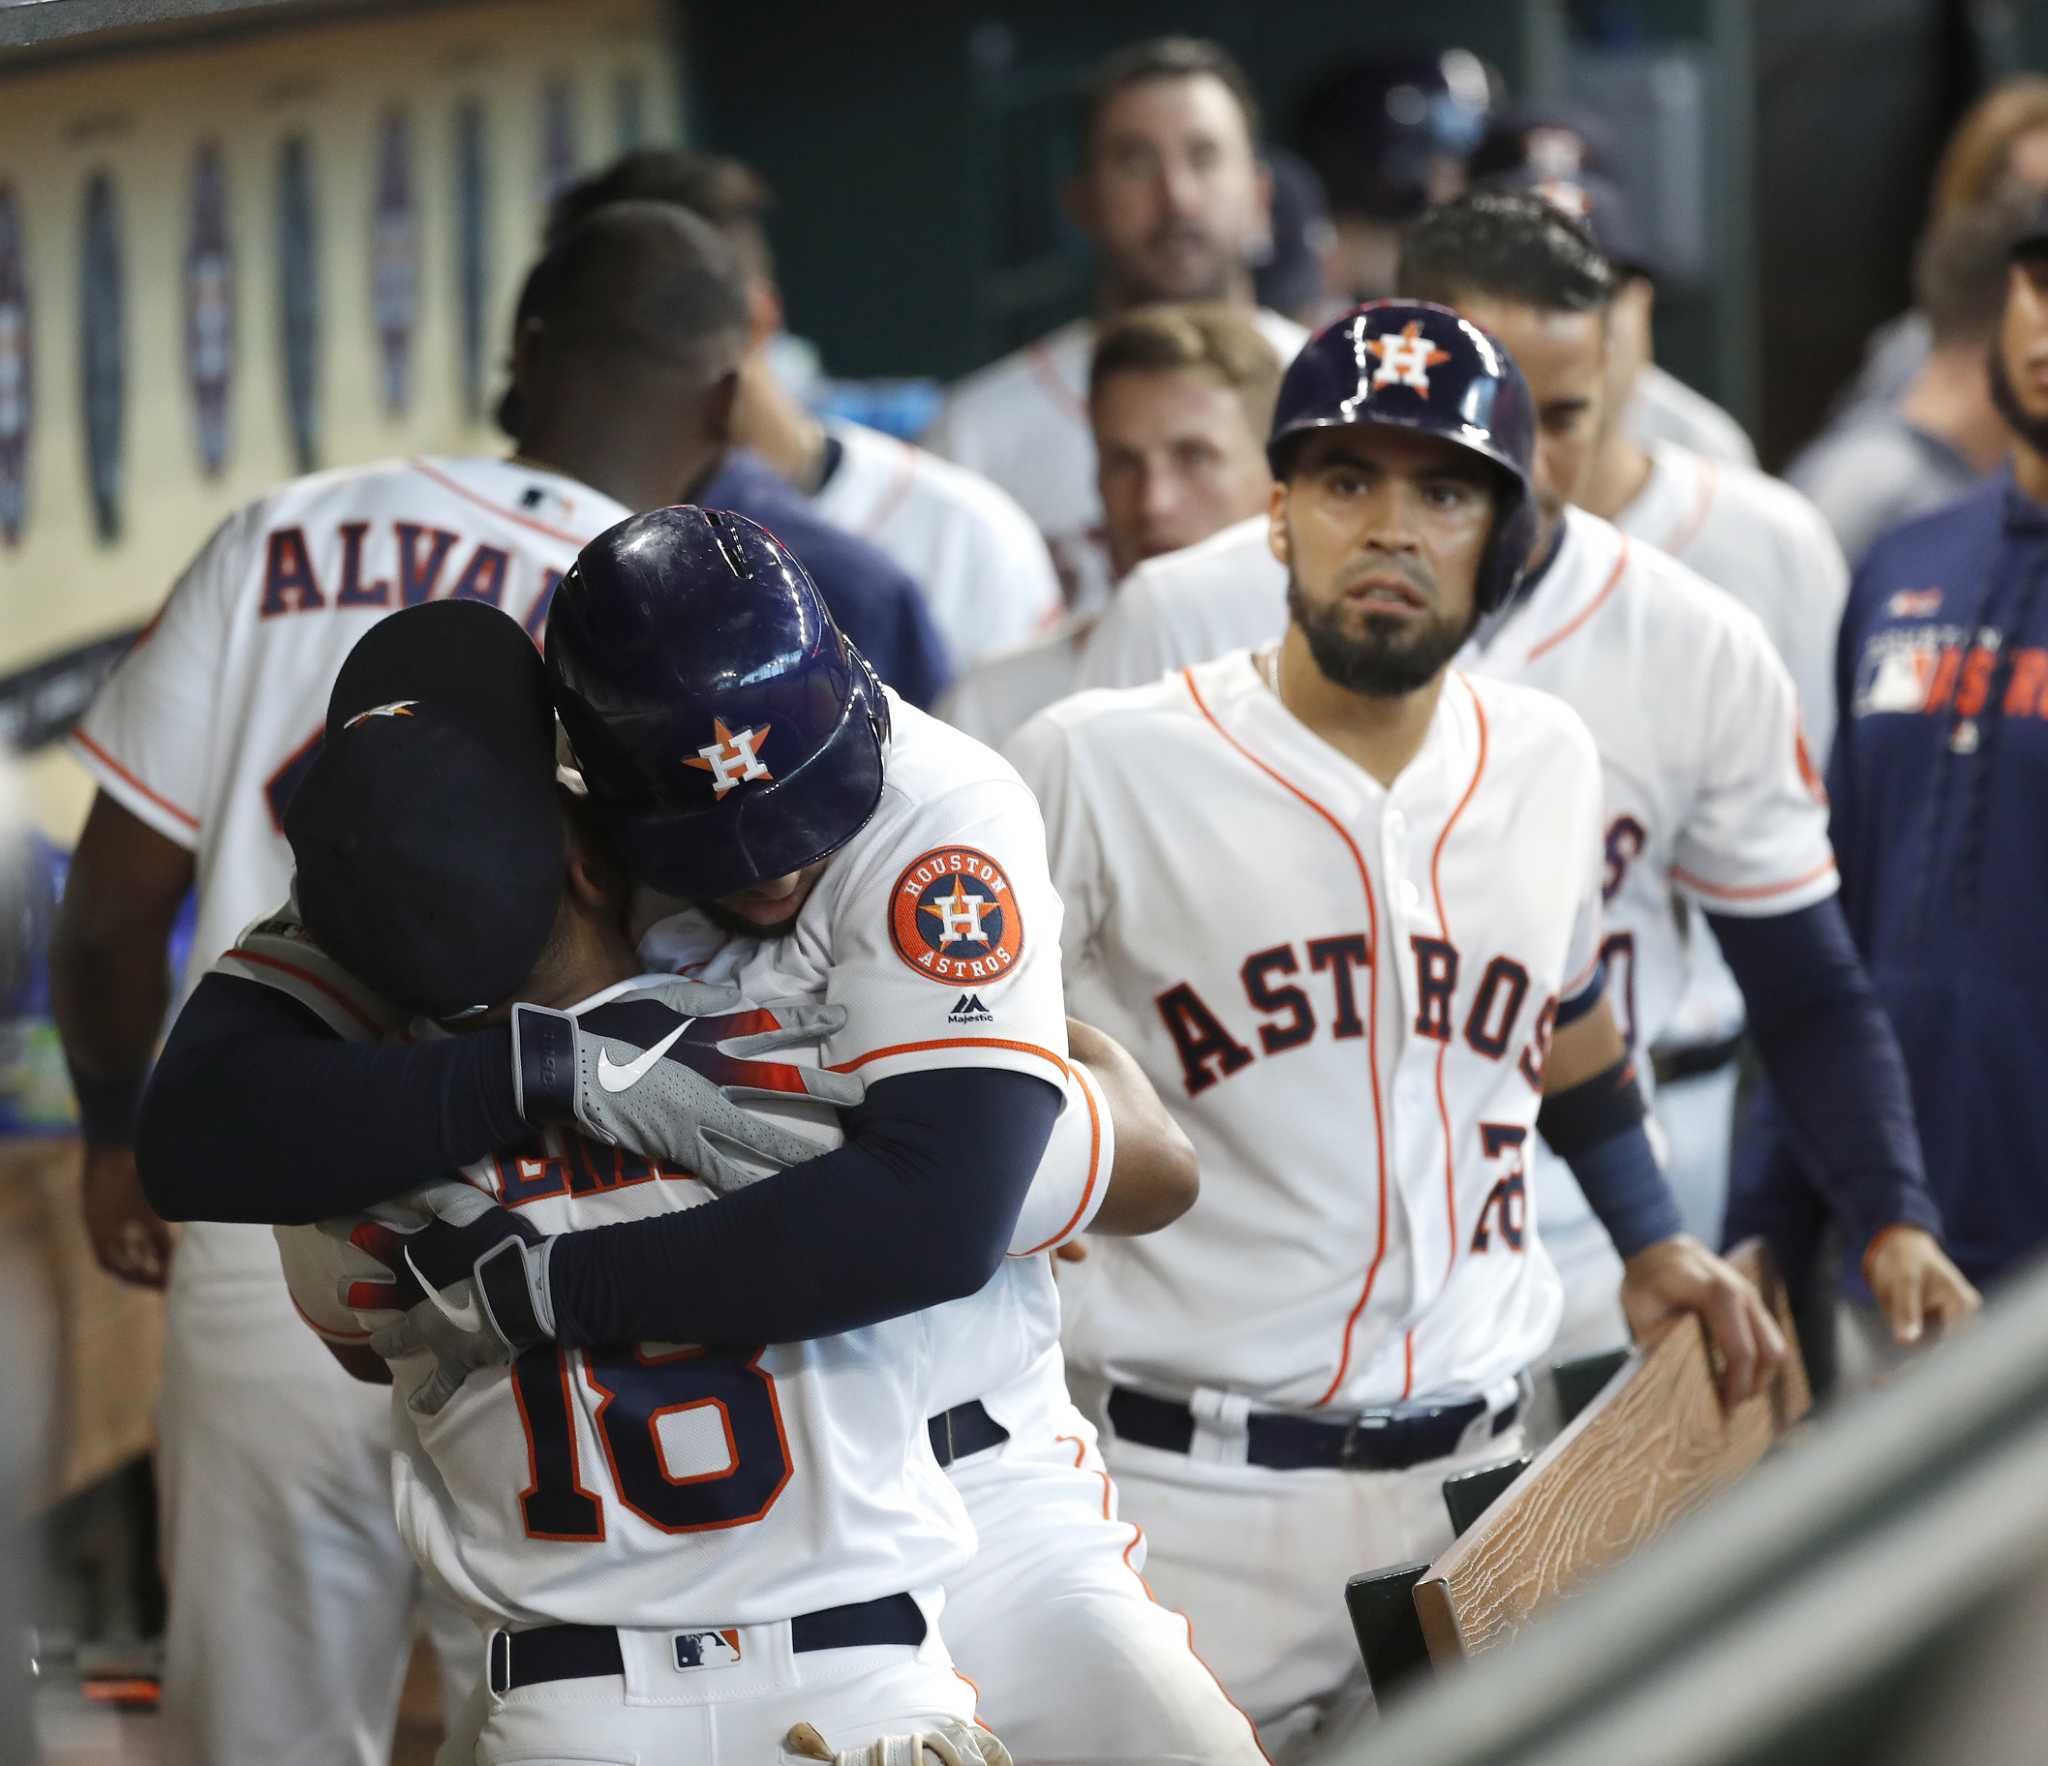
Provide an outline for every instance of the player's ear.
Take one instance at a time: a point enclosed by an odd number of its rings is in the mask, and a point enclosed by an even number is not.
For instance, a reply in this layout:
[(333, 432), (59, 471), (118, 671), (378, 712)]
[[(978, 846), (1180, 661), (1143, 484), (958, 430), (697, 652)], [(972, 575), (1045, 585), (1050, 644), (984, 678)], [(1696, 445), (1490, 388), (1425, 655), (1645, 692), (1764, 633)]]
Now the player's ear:
[(739, 390), (739, 371), (736, 366), (725, 372), (707, 391), (704, 402), (705, 440), (713, 446), (722, 449), (731, 443), (734, 416)]
[(1284, 481), (1276, 480), (1270, 490), (1268, 541), (1271, 554), (1282, 564), (1291, 566), (1291, 549), (1287, 515), (1288, 490)]

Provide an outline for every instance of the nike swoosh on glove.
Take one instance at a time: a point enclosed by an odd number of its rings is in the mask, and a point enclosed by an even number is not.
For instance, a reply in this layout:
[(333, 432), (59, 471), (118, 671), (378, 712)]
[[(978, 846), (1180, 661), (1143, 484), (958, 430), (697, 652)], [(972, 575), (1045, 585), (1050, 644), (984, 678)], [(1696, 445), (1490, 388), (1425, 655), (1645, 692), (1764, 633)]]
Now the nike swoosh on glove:
[(677, 979), (635, 989), (578, 1015), (522, 1003), (512, 1013), (515, 1073), (521, 1115), (535, 1125), (572, 1122), (594, 1138), (664, 1160), (723, 1193), (819, 1155), (814, 1141), (746, 1109), (749, 1100), (806, 1097), (843, 1110), (860, 1104), (866, 1087), (856, 1076), (764, 1058), (779, 1052), (814, 1045), (844, 1025), (845, 1009), (814, 1001), (786, 1000), (749, 1008), (731, 991)]
[(782, 1745), (786, 1758), (832, 1762), (834, 1766), (1014, 1766), (1008, 1750), (992, 1732), (958, 1723), (946, 1723), (934, 1730), (881, 1737), (859, 1748), (834, 1751), (811, 1724), (799, 1723), (787, 1734)]
[(551, 1241), (485, 1193), (460, 1180), (445, 1180), (411, 1193), (397, 1212), (425, 1214), (417, 1224), (378, 1220), (351, 1230), (350, 1241), (386, 1264), (398, 1297), (420, 1296), (403, 1318), (373, 1333), (369, 1347), (388, 1362), (431, 1354), (435, 1370), (407, 1396), (408, 1407), (424, 1417), (438, 1414), (476, 1369), (507, 1365), (524, 1351), (554, 1338), (554, 1315), (547, 1282)]

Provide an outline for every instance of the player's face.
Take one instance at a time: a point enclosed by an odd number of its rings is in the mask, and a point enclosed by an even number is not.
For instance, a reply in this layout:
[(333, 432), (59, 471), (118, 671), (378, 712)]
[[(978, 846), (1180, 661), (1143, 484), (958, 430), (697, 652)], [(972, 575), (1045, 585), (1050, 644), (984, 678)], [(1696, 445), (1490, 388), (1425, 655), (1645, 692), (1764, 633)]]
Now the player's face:
[(2037, 258), (2011, 266), (1993, 365), (1993, 391), (2002, 415), (2022, 440), (2037, 451), (2048, 451), (2048, 258)]
[(1121, 303), (1224, 298), (1241, 285), (1250, 253), (1267, 228), (1267, 191), (1238, 101), (1217, 78), (1202, 76), (1146, 80), (1116, 95), (1101, 111), (1079, 190), (1078, 217), (1101, 255), (1107, 278)]
[(1502, 341), (1525, 373), (1536, 404), (1538, 435), (1533, 485), (1540, 523), (1535, 556), (1546, 552), (1565, 506), (1576, 501), (1602, 434), (1608, 330), (1606, 311), (1563, 312), (1477, 295), (1458, 300), (1459, 311)]
[(1232, 388), (1206, 368), (1117, 374), (1105, 381), (1090, 404), (1097, 455), (1097, 476), (1113, 570), (1119, 578), (1145, 559), (1192, 544), (1266, 508), (1271, 484), (1261, 438), (1254, 434), (1242, 401)]
[(703, 905), (703, 911), (712, 921), (736, 933), (760, 937), (788, 935), (824, 868), (825, 860), (797, 872), (766, 880)]
[(1270, 543), (1289, 571), (1289, 608), (1322, 672), (1335, 683), (1370, 696), (1391, 696), (1414, 691), (1438, 675), (1469, 636), (1476, 620), (1475, 584), (1497, 507), (1492, 473), (1475, 455), (1437, 437), (1384, 429), (1333, 429), (1312, 434), (1298, 446), (1287, 481), (1272, 492)]

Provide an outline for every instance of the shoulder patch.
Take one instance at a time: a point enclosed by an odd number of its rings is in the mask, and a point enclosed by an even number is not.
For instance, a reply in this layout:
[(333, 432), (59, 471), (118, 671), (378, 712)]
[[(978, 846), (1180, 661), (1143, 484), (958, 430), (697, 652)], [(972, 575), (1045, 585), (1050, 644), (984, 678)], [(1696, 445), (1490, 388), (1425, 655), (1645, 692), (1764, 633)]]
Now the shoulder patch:
[(1025, 932), (1022, 917), (1006, 874), (994, 860), (976, 849), (950, 846), (933, 849), (912, 862), (897, 879), (887, 908), (892, 945), (905, 964), (933, 981), (952, 988), (998, 980), (1014, 968), (1023, 953)]

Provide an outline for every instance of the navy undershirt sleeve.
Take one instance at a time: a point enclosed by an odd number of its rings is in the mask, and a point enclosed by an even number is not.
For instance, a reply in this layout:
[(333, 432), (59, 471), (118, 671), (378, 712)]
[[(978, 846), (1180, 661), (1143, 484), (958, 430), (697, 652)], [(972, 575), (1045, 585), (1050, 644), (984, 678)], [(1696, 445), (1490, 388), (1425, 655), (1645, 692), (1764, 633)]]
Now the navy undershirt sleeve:
[(992, 1068), (919, 1071), (874, 1083), (859, 1110), (848, 1112), (846, 1145), (702, 1208), (560, 1236), (551, 1245), (549, 1279), (558, 1337), (569, 1348), (640, 1341), (733, 1344), (797, 1341), (844, 1332), (978, 1292), (998, 1269), (1062, 1103), (1058, 1087), (1029, 1075)]
[(1849, 1232), (1851, 1254), (1858, 1256), (1880, 1229), (1893, 1224), (1914, 1224), (1940, 1237), (1941, 1215), (1928, 1187), (1903, 1058), (1852, 941), (1838, 902), (1831, 899), (1792, 913), (1759, 918), (1706, 915), (1744, 996), (1750, 1029), (1773, 1088), (1780, 1121), (1805, 1173), (1826, 1196)]
[(201, 981), (175, 1022), (144, 1096), (135, 1143), (139, 1174), (150, 1204), (167, 1219), (297, 1225), (364, 1209), (531, 1136), (515, 1105), (509, 1027), (499, 1026), (452, 1038), (415, 1044), (358, 1043), (339, 1038), (306, 1006), (271, 988), (233, 976), (210, 973)]

